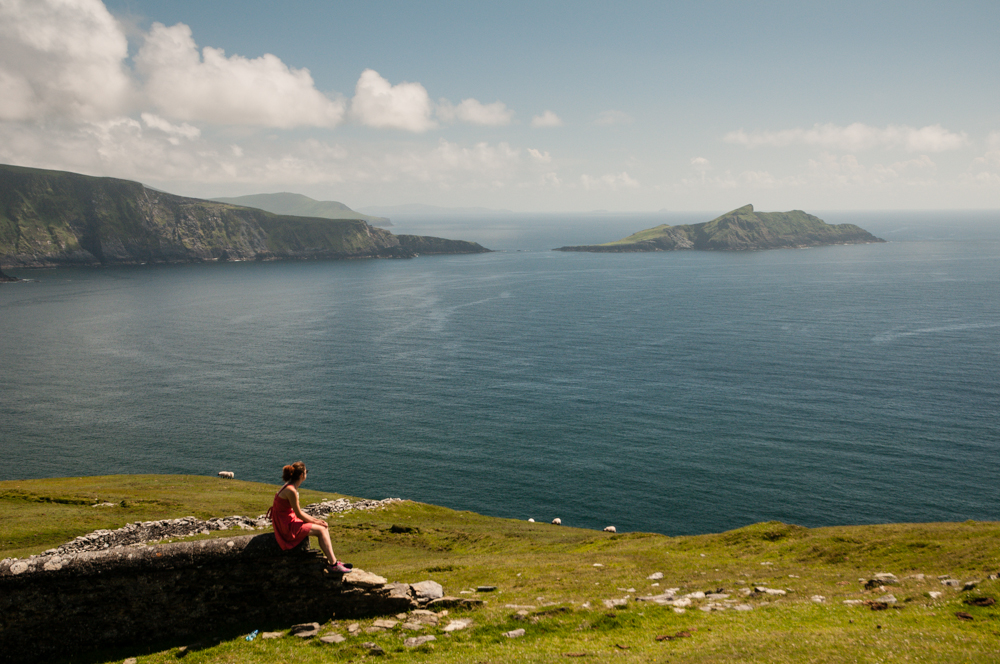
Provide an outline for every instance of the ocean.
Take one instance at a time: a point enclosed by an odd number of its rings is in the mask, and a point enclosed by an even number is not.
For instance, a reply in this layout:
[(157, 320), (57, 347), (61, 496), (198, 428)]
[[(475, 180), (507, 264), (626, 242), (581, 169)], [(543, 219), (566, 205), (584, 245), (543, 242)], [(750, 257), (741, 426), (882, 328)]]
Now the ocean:
[(497, 253), (395, 260), (202, 264), (13, 271), (32, 282), (0, 286), (0, 479), (135, 473), (235, 474), (240, 479), (279, 483), (281, 465), (301, 459), (311, 468), (307, 487), (372, 498), (400, 497), (504, 517), (670, 534), (716, 532), (770, 519), (810, 526), (849, 524), (1000, 519), (1000, 425), (1000, 216), (997, 212), (819, 213), (829, 223), (851, 222), (891, 241), (881, 244), (733, 253), (592, 254), (552, 252), (552, 247), (612, 240), (659, 223), (694, 223), (712, 215), (507, 215), (489, 219), (398, 219), (392, 231), (477, 240)]

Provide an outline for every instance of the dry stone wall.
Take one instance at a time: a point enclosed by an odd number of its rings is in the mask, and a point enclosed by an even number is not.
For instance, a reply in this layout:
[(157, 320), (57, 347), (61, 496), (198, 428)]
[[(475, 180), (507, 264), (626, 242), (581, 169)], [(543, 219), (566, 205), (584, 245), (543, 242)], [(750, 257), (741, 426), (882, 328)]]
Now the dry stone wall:
[(280, 629), (296, 623), (399, 613), (419, 605), (412, 587), (404, 583), (387, 583), (383, 577), (357, 570), (343, 577), (325, 573), (321, 553), (307, 549), (307, 543), (287, 552), (278, 548), (272, 533), (154, 545), (118, 546), (96, 551), (48, 553), (21, 560), (0, 560), (0, 662), (52, 661), (98, 649), (126, 646), (136, 648), (182, 646), (210, 635), (230, 636), (255, 629)]

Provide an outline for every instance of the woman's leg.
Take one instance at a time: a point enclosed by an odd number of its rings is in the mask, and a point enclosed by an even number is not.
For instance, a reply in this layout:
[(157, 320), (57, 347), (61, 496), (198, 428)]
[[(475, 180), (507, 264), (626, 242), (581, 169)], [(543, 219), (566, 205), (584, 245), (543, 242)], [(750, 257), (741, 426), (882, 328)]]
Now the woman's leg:
[(310, 531), (311, 535), (316, 536), (319, 541), (320, 546), (327, 558), (330, 564), (336, 564), (336, 558), (332, 549), (332, 545), (328, 527), (320, 524), (312, 524)]

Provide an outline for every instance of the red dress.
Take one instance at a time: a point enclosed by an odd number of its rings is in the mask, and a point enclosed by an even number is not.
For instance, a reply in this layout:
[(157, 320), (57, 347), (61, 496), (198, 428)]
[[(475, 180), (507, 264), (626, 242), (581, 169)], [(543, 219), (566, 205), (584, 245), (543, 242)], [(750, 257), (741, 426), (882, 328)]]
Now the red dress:
[(295, 547), (308, 537), (312, 524), (303, 521), (297, 517), (289, 501), (280, 497), (280, 491), (290, 485), (286, 484), (275, 495), (273, 504), (269, 511), (277, 543), (284, 550), (289, 550)]

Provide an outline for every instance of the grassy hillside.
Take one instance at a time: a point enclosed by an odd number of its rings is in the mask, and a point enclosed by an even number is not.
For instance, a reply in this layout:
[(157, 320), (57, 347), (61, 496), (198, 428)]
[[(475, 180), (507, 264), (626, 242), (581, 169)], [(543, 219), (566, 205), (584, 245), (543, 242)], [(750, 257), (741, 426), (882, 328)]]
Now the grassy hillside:
[(300, 194), (281, 192), (282, 193), (248, 195), (236, 197), (219, 197), (210, 200), (241, 206), (255, 208), (278, 214), (330, 219), (355, 219), (362, 220), (374, 226), (391, 227), (392, 223), (389, 219), (358, 212), (339, 202), (333, 201), (319, 201)]
[(666, 224), (644, 230), (617, 241), (596, 245), (561, 247), (559, 251), (622, 252), (689, 250), (752, 250), (877, 242), (882, 241), (854, 224), (831, 225), (816, 217), (799, 210), (769, 213), (755, 212), (752, 205), (746, 205), (710, 221), (698, 224), (671, 226)]
[[(177, 196), (146, 188), (140, 183), (110, 178), (96, 178), (73, 173), (0, 165), (0, 263), (3, 267), (196, 261), (375, 257), (412, 257), (416, 253), (403, 247), (397, 237), (385, 229), (374, 228), (361, 219), (323, 219), (275, 214), (258, 209)], [(453, 243), (450, 253), (472, 253), (486, 250), (475, 243)]]
[[(438, 580), (450, 594), (486, 599), (483, 608), (452, 614), (427, 632), (437, 640), (411, 650), (402, 641), (413, 634), (399, 628), (368, 633), (372, 620), (359, 621), (360, 634), (349, 636), (350, 621), (328, 621), (322, 630), (348, 636), (343, 644), (329, 645), (295, 638), (212, 641), (183, 653), (176, 649), (108, 653), (85, 661), (118, 661), (137, 654), (140, 662), (173, 662), (183, 655), (188, 662), (346, 662), (372, 659), (364, 642), (378, 643), (390, 660), (402, 662), (556, 662), (571, 656), (594, 662), (798, 662), (911, 661), (934, 662), (993, 662), (1000, 642), (1000, 609), (988, 603), (1000, 594), (1000, 584), (988, 576), (1000, 568), (1000, 523), (906, 524), (808, 529), (772, 521), (718, 534), (676, 538), (646, 533), (617, 534), (489, 517), (406, 501), (378, 512), (349, 513), (330, 522), (336, 552), (356, 565), (398, 581)], [(142, 519), (196, 515), (259, 514), (269, 505), (275, 486), (199, 477), (137, 476), (0, 482), (0, 521), (4, 524), (1, 556), (41, 551), (90, 530)], [(752, 610), (701, 611), (709, 600), (697, 599), (683, 611), (633, 599), (672, 588), (684, 593), (719, 591)], [(980, 582), (970, 592), (941, 585), (939, 575)], [(865, 590), (865, 583), (881, 572), (895, 573), (899, 583)], [(446, 635), (441, 628), (455, 617), (472, 618), (472, 627)], [(898, 600), (880, 610), (843, 600), (877, 601), (890, 593)], [(632, 597), (623, 607), (605, 608), (603, 600)], [(740, 591), (757, 587), (784, 590), (784, 595)], [(511, 640), (501, 634), (522, 627), (525, 636)], [(89, 507), (97, 500), (119, 504), (113, 508)], [(475, 592), (478, 586), (497, 586), (494, 592)], [(305, 493), (305, 501), (318, 500), (322, 494)], [(663, 579), (647, 578), (658, 571)]]

